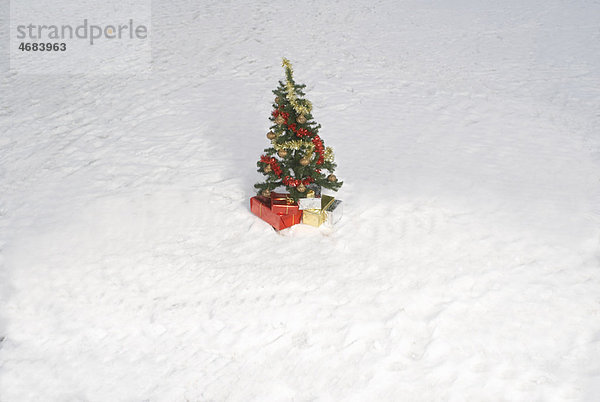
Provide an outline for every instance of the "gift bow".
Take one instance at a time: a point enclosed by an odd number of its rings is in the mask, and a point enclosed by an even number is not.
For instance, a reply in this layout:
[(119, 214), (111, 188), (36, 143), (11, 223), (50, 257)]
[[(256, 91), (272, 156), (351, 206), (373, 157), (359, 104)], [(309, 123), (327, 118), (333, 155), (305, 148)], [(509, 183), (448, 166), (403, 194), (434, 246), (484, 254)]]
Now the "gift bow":
[(290, 198), (286, 196), (282, 197), (275, 197), (274, 200), (277, 201), (285, 201), (287, 205), (291, 205), (295, 203), (294, 202), (293, 199)]

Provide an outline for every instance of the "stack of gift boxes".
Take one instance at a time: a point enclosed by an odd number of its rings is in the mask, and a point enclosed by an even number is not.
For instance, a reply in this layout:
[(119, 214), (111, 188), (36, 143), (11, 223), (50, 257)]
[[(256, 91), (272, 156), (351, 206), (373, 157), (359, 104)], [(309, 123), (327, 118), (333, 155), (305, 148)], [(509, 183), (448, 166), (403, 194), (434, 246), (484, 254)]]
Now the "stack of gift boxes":
[(277, 230), (281, 230), (292, 226), (301, 222), (313, 226), (318, 227), (322, 224), (329, 226), (335, 225), (342, 218), (342, 201), (327, 195), (321, 195), (321, 187), (313, 184), (308, 186), (306, 198), (301, 198), (297, 203), (290, 198), (288, 194), (283, 193), (271, 192), (271, 197), (256, 196), (251, 198), (250, 203), (252, 212), (271, 225)]

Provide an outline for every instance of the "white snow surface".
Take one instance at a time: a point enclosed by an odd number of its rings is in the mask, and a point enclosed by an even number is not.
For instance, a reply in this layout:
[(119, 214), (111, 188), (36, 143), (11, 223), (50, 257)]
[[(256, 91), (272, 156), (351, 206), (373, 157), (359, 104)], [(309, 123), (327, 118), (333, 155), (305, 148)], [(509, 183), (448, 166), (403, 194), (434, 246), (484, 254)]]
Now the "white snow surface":
[[(152, 3), (152, 73), (134, 75), (69, 74), (29, 75), (2, 69), (0, 81), (0, 379), (0, 401), (474, 401), (596, 401), (600, 393), (600, 4), (596, 1), (318, 1), (295, 2), (177, 0)], [(305, 83), (325, 144), (333, 147), (344, 187), (335, 195), (344, 201), (344, 218), (333, 230), (299, 225), (278, 233), (248, 210), (254, 183), (262, 178), (254, 165), (266, 146), (273, 90), (283, 75), (281, 56), (291, 59), (297, 81)]]

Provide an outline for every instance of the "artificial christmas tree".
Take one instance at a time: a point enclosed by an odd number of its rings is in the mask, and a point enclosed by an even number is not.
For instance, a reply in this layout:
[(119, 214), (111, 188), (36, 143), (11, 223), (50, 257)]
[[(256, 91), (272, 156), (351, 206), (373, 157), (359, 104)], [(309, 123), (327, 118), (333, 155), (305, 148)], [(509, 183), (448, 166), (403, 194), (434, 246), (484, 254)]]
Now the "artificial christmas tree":
[(257, 163), (258, 171), (266, 176), (265, 181), (255, 184), (259, 195), (270, 197), (271, 191), (283, 185), (289, 192), (289, 197), (295, 201), (306, 196), (308, 185), (315, 184), (336, 191), (342, 186), (343, 182), (339, 181), (333, 173), (336, 167), (334, 160), (333, 150), (329, 147), (325, 147), (323, 141), (319, 135), (320, 125), (313, 120), (311, 103), (305, 98), (303, 90), (305, 85), (294, 83), (292, 65), (284, 57), (283, 62), (286, 78), (285, 82), (280, 81), (278, 87), (273, 92), (275, 96), (274, 108), (270, 120), (274, 123), (267, 134), (267, 138), (271, 141), (271, 147), (265, 149), (263, 154)]

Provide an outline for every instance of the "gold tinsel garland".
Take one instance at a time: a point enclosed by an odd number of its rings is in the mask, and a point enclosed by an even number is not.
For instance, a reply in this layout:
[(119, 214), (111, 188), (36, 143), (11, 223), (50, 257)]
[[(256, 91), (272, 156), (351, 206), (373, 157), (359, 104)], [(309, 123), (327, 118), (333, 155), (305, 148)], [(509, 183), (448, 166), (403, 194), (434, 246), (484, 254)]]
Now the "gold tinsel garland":
[[(304, 100), (305, 106), (299, 103), (295, 93), (295, 89), (293, 83), (288, 79), (286, 74), (286, 90), (287, 92), (286, 97), (298, 115), (304, 114), (307, 115), (312, 111), (312, 105), (309, 100)], [(304, 146), (307, 150), (305, 157), (309, 159), (312, 157), (315, 148), (314, 143), (300, 140), (289, 141), (279, 144), (276, 143), (276, 139), (272, 139), (273, 148), (277, 151), (288, 149), (298, 150)], [(334, 162), (334, 155), (332, 147), (326, 147), (323, 156), (324, 160), (328, 162)], [(293, 71), (291, 63), (284, 57), (281, 65), (289, 71), (289, 75), (293, 77)], [(279, 135), (283, 130), (277, 130)]]
[(324, 153), (324, 160), (328, 162), (334, 162), (334, 156), (333, 149), (330, 147), (326, 147)]
[[(275, 140), (272, 140), (273, 148), (277, 151), (287, 149), (297, 150), (303, 147), (307, 148), (306, 158), (310, 159), (314, 151), (314, 144), (311, 142), (302, 141), (302, 140), (289, 141), (279, 144), (276, 143)], [(323, 156), (325, 161), (330, 162), (334, 162), (334, 155), (332, 147), (326, 147)]]
[(301, 148), (302, 147), (306, 147), (311, 155), (314, 149), (314, 145), (312, 142), (308, 142), (299, 140), (294, 140), (296, 141), (287, 141), (283, 143), (279, 144), (278, 144), (273, 141), (273, 147), (277, 152), (281, 149), (290, 149), (297, 150)]
[[(286, 78), (286, 98), (290, 103), (297, 114), (302, 115), (302, 114), (307, 115), (311, 112), (312, 108), (312, 104), (308, 100), (304, 100), (305, 106), (300, 104), (296, 96), (294, 86), (290, 80)], [(282, 66), (288, 70), (291, 77), (293, 75), (293, 71), (290, 61), (283, 57)]]

